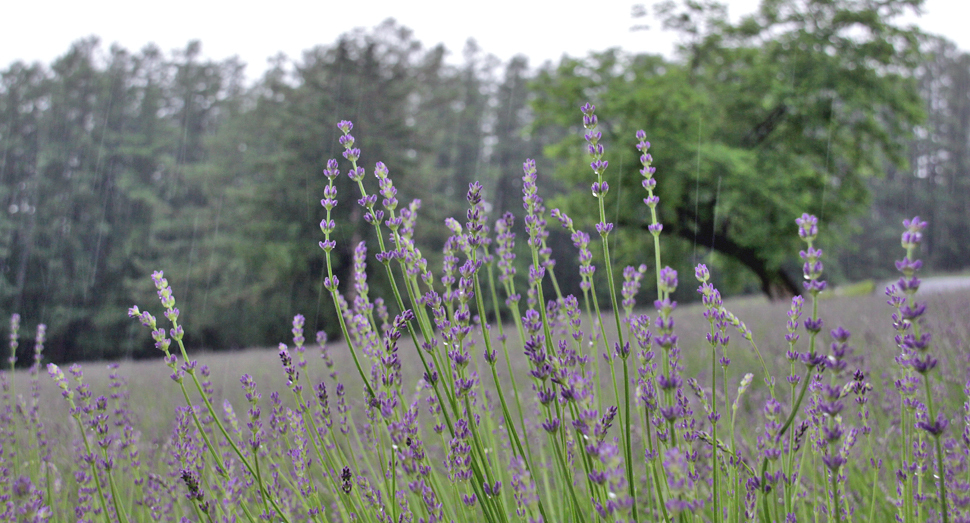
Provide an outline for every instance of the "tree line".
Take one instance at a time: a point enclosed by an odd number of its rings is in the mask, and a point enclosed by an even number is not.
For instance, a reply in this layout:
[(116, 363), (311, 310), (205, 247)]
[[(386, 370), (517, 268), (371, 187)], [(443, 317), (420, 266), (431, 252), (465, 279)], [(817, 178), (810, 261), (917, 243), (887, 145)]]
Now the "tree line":
[[(152, 45), (136, 52), (86, 39), (49, 65), (14, 63), (0, 75), (0, 313), (19, 312), (28, 324), (48, 323), (48, 356), (55, 360), (153, 356), (146, 334), (123, 313), (130, 305), (155, 302), (148, 275), (162, 268), (178, 297), (189, 342), (198, 347), (228, 349), (285, 342), (293, 314), (306, 314), (307, 328), (336, 334), (334, 312), (322, 290), (322, 256), (316, 247), (325, 162), (339, 155), (337, 120), (353, 119), (368, 175), (377, 159), (388, 165), (402, 202), (422, 199), (416, 236), (434, 268), (448, 234), (443, 219), (464, 216), (464, 195), (471, 180), (484, 182), (493, 220), (506, 210), (521, 216), (521, 165), (525, 158), (540, 158), (541, 192), (588, 228), (596, 218), (588, 212), (588, 185), (578, 106), (587, 99), (599, 104), (609, 153), (621, 263), (640, 259), (644, 224), (632, 132), (643, 126), (654, 145), (665, 229), (680, 239), (675, 260), (685, 269), (700, 256), (723, 269), (722, 286), (735, 292), (760, 291), (778, 296), (797, 291), (791, 258), (793, 217), (804, 211), (820, 213), (837, 235), (837, 274), (846, 279), (869, 276), (886, 263), (881, 253), (895, 234), (897, 217), (917, 212), (930, 220), (927, 262), (940, 270), (959, 270), (968, 264), (970, 103), (967, 99), (970, 59), (948, 43), (872, 18), (893, 1), (865, 9), (842, 2), (810, 2), (800, 12), (794, 2), (769, 2), (755, 15), (732, 25), (714, 3), (666, 4), (657, 16), (689, 37), (676, 59), (611, 51), (534, 67), (522, 56), (502, 63), (469, 41), (458, 65), (448, 64), (444, 47), (425, 48), (409, 30), (389, 20), (370, 31), (358, 30), (307, 51), (296, 61), (279, 56), (260, 80), (247, 84), (240, 61), (204, 59), (199, 41), (167, 54)], [(339, 178), (335, 267), (349, 293), (353, 250), (359, 242), (373, 242), (349, 179)], [(566, 292), (579, 290), (569, 235), (554, 230), (550, 238)], [(861, 42), (852, 30), (867, 23), (873, 38)], [(371, 287), (384, 285), (380, 271), (373, 271)]]

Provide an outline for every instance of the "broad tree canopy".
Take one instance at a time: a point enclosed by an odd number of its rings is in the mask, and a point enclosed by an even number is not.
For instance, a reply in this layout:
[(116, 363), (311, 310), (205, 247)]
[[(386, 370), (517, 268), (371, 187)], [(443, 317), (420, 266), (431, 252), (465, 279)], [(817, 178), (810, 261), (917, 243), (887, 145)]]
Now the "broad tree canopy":
[[(793, 219), (805, 211), (821, 216), (824, 224), (838, 226), (867, 205), (866, 177), (882, 175), (887, 167), (906, 165), (906, 141), (924, 113), (913, 72), (919, 61), (920, 31), (893, 23), (906, 9), (918, 9), (922, 0), (764, 0), (758, 12), (732, 24), (723, 5), (714, 2), (689, 0), (663, 3), (656, 10), (666, 26), (680, 31), (685, 38), (677, 60), (612, 51), (578, 59), (564, 58), (557, 68), (544, 70), (537, 81), (539, 123), (578, 127), (580, 104), (588, 99), (597, 104), (611, 163), (606, 179), (618, 189), (617, 222), (637, 237), (648, 235), (634, 134), (639, 127), (647, 130), (656, 166), (664, 232), (715, 251), (746, 266), (757, 275), (763, 291), (772, 296), (800, 293), (800, 285), (782, 268), (797, 245)], [(578, 186), (589, 183), (587, 160), (575, 137), (570, 137), (549, 152), (570, 159), (558, 172), (563, 179)], [(567, 195), (565, 205), (577, 217), (588, 213), (587, 190)]]

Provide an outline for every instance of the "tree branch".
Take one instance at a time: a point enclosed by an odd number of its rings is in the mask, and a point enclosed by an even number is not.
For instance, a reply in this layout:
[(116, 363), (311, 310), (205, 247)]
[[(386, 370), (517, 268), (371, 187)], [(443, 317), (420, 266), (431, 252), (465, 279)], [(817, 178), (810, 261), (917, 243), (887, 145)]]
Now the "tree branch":
[(742, 145), (747, 148), (753, 148), (761, 144), (773, 131), (784, 118), (787, 114), (789, 108), (784, 104), (779, 104), (757, 125), (746, 134), (742, 140)]
[[(757, 249), (741, 245), (728, 236), (714, 229), (713, 220), (697, 219), (697, 230), (675, 224), (671, 226), (671, 232), (683, 238), (687, 239), (731, 257), (739, 261), (753, 271), (761, 283), (762, 292), (771, 299), (786, 299), (802, 293), (796, 281), (780, 269), (769, 270), (767, 260)], [(687, 209), (677, 208), (678, 224), (695, 224), (695, 217), (693, 211)], [(641, 228), (646, 229), (648, 225), (644, 224)]]

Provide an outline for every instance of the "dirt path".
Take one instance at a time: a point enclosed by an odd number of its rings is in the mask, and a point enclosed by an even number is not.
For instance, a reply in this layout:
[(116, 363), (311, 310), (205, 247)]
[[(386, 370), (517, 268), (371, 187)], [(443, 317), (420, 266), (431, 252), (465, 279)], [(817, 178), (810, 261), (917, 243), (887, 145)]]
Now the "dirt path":
[[(937, 277), (929, 277), (923, 279), (919, 289), (919, 293), (945, 293), (970, 290), (970, 276), (941, 276)], [(892, 280), (894, 281), (885, 282), (880, 286), (876, 288), (878, 292), (899, 280)]]

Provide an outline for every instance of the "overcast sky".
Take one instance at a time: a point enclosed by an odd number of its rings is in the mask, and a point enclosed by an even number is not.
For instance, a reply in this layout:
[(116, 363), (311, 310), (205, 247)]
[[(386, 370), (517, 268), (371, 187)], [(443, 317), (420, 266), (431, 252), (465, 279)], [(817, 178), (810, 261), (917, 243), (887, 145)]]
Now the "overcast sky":
[[(565, 55), (577, 56), (615, 46), (637, 52), (655, 52), (670, 55), (677, 38), (646, 19), (632, 19), (631, 8), (637, 0), (601, 0), (571, 3), (584, 8), (564, 8), (570, 1), (492, 0), (485, 2), (467, 2), (420, 0), (276, 0), (272, 2), (254, 2), (259, 8), (244, 7), (242, 2), (195, 0), (167, 0), (163, 2), (134, 2), (130, 0), (3, 0), (4, 31), (0, 32), (0, 69), (5, 69), (16, 60), (49, 62), (66, 52), (72, 42), (90, 35), (100, 36), (104, 49), (114, 42), (134, 52), (152, 41), (165, 51), (184, 47), (189, 40), (200, 39), (204, 56), (220, 60), (237, 54), (247, 65), (247, 76), (255, 79), (266, 69), (267, 59), (281, 52), (293, 59), (315, 45), (332, 43), (339, 35), (357, 27), (371, 28), (390, 16), (415, 32), (416, 38), (429, 47), (442, 42), (451, 51), (453, 63), (459, 63), (464, 42), (474, 36), (482, 50), (505, 60), (518, 53), (529, 56), (533, 65)], [(941, 34), (956, 42), (961, 49), (970, 51), (970, 0), (925, 0), (924, 15), (905, 19), (929, 32)], [(732, 18), (754, 11), (759, 0), (726, 0)], [(630, 32), (633, 25), (648, 23), (651, 30)]]

